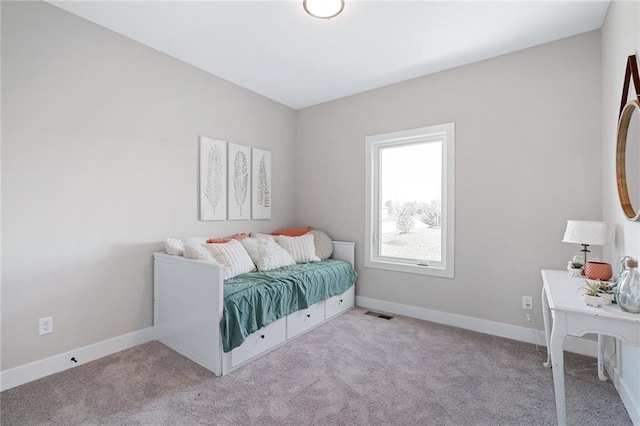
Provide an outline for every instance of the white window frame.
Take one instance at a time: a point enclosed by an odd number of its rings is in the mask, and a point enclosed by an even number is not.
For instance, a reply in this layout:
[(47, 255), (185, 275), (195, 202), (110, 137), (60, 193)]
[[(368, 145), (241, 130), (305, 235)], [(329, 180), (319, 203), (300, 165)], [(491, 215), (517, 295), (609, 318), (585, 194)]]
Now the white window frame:
[[(445, 124), (370, 136), (366, 136), (366, 170), (365, 267), (450, 278), (454, 278), (454, 234), (455, 166), (455, 123)], [(443, 220), (442, 231), (442, 262), (427, 262), (391, 257), (380, 256), (378, 242), (380, 226), (380, 175), (379, 162), (381, 149), (392, 146), (405, 145), (426, 142), (432, 140), (442, 140), (442, 216)]]

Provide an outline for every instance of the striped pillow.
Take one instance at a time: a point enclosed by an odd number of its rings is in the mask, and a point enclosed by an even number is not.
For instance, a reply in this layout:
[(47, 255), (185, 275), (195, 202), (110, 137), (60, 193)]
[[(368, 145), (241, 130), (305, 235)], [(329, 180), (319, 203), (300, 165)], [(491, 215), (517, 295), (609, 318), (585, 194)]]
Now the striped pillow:
[(277, 239), (277, 243), (290, 253), (296, 263), (318, 262), (320, 259), (315, 253), (314, 237), (313, 234), (306, 234), (298, 237), (278, 236)]
[(232, 240), (226, 243), (206, 244), (206, 247), (213, 256), (217, 263), (225, 266), (224, 278), (227, 279), (248, 272), (254, 271), (256, 268), (251, 258), (241, 243), (236, 240)]

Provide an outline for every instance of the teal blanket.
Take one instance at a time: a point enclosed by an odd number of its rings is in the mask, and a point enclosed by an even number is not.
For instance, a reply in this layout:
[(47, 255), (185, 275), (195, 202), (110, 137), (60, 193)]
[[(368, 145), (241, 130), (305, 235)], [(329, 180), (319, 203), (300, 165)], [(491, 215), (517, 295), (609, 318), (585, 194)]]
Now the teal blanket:
[(291, 313), (308, 307), (320, 301), (344, 292), (354, 284), (357, 278), (357, 272), (346, 262), (330, 259), (319, 262), (293, 265), (270, 271), (246, 273), (224, 281), (224, 309), (221, 327), (224, 352), (228, 352), (242, 344), (248, 335)]

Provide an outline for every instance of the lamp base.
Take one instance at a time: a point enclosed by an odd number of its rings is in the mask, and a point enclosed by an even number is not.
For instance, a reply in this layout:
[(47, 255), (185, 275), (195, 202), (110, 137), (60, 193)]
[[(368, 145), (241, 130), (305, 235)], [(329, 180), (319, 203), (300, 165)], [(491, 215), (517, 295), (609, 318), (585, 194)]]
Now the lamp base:
[(588, 256), (586, 256), (586, 261), (585, 258), (585, 254), (582, 250), (572, 258), (572, 262), (575, 263), (582, 265), (583, 269), (586, 265), (587, 261), (590, 262), (596, 262), (600, 261), (599, 257), (596, 255), (589, 252)]

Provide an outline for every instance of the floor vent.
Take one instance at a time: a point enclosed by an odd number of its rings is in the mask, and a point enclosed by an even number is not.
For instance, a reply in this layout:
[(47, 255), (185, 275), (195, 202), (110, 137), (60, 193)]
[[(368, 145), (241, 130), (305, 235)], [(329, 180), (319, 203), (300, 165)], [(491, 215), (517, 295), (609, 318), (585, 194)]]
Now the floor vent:
[(375, 317), (380, 318), (387, 320), (391, 320), (395, 316), (380, 313), (371, 311), (367, 311), (363, 314)]

